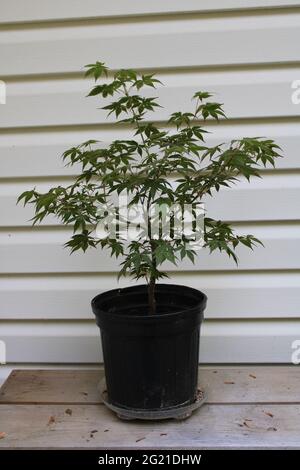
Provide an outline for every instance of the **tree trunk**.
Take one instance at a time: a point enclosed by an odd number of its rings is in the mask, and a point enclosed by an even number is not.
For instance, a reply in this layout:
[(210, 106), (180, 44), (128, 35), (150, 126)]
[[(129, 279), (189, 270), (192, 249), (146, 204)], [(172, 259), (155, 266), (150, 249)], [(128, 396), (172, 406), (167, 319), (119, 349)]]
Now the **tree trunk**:
[(151, 278), (149, 283), (148, 290), (148, 300), (149, 310), (149, 314), (152, 315), (156, 313), (156, 309), (155, 292), (155, 278)]

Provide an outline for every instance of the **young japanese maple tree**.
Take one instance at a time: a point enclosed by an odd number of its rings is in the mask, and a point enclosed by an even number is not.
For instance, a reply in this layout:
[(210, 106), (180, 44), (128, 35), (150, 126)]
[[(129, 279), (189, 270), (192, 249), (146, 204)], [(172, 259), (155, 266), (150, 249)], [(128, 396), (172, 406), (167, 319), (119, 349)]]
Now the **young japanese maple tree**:
[[(74, 234), (66, 244), (73, 251), (99, 247), (109, 249), (112, 256), (122, 256), (119, 275), (129, 275), (136, 279), (145, 279), (148, 285), (149, 313), (155, 313), (155, 282), (168, 275), (161, 267), (166, 260), (176, 264), (186, 257), (193, 263), (197, 252), (190, 247), (190, 240), (185, 237), (155, 237), (151, 235), (151, 224), (150, 209), (153, 204), (177, 205), (181, 206), (202, 203), (204, 196), (212, 196), (223, 186), (229, 187), (242, 177), (249, 179), (260, 176), (260, 169), (269, 164), (273, 166), (278, 155), (279, 147), (270, 139), (248, 137), (211, 147), (205, 145), (205, 131), (202, 124), (208, 119), (217, 120), (225, 115), (221, 104), (211, 101), (211, 94), (200, 90), (194, 94), (195, 112), (175, 112), (171, 114), (168, 123), (169, 131), (149, 120), (149, 114), (160, 106), (156, 98), (139, 93), (145, 86), (154, 88), (162, 83), (151, 74), (140, 74), (133, 70), (121, 70), (111, 74), (103, 62), (87, 65), (86, 77), (93, 77), (98, 84), (93, 87), (88, 96), (114, 99), (103, 108), (120, 123), (125, 123), (132, 128), (133, 136), (129, 139), (116, 140), (104, 149), (96, 140), (89, 140), (64, 152), (63, 157), (69, 165), (81, 164), (81, 172), (71, 185), (54, 187), (44, 194), (35, 189), (22, 193), (18, 200), (35, 204), (34, 224), (40, 222), (50, 214), (56, 215), (63, 223), (72, 225)], [(125, 191), (130, 195), (130, 204), (142, 203), (148, 210), (148, 235), (129, 241), (116, 236), (96, 237), (95, 227), (99, 221), (99, 208), (109, 206), (109, 197)], [(204, 216), (204, 246), (212, 252), (216, 250), (224, 251), (237, 262), (236, 247), (241, 244), (251, 248), (260, 241), (253, 236), (236, 234), (228, 223)]]

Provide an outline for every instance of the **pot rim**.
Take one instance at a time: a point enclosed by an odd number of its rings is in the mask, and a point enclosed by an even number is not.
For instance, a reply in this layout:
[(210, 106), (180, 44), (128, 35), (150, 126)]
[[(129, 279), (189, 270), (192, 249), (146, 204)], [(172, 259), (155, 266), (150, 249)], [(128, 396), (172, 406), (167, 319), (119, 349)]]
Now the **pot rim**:
[(109, 301), (109, 297), (113, 298), (114, 294), (119, 295), (130, 293), (134, 291), (141, 291), (147, 289), (147, 284), (142, 284), (135, 286), (131, 286), (122, 288), (112, 289), (99, 294), (92, 299), (91, 303), (93, 312), (97, 318), (99, 314), (107, 316), (111, 319), (133, 320), (132, 319), (143, 321), (156, 321), (169, 320), (173, 317), (178, 317), (178, 315), (185, 315), (200, 311), (202, 315), (207, 303), (207, 296), (200, 290), (187, 286), (179, 284), (168, 284), (162, 283), (156, 285), (156, 289), (163, 291), (164, 290), (169, 291), (174, 289), (178, 290), (179, 289), (199, 298), (195, 300), (195, 305), (184, 309), (180, 309), (170, 313), (142, 315), (143, 316), (135, 315), (114, 313), (103, 309), (96, 304), (102, 297), (106, 302)]

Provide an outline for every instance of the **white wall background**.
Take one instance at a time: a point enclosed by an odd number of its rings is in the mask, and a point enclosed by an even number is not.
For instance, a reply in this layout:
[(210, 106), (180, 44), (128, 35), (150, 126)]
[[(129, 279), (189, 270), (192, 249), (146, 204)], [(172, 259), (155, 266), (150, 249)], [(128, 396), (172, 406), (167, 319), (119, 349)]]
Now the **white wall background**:
[[(241, 232), (254, 234), (263, 240), (266, 247), (257, 249), (254, 254), (245, 249), (240, 251), (239, 269), (224, 256), (201, 253), (195, 267), (187, 264), (172, 273), (172, 281), (200, 288), (209, 295), (201, 349), (201, 361), (209, 362), (290, 362), (291, 342), (300, 337), (300, 225), (299, 221), (300, 179), (300, 107), (291, 102), (291, 82), (300, 78), (300, 1), (270, 0), (189, 0), (183, 1), (75, 0), (12, 0), (0, 1), (0, 78), (7, 83), (7, 105), (0, 105), (0, 337), (6, 343), (8, 365), (0, 370), (4, 374), (13, 364), (96, 363), (100, 360), (99, 334), (91, 315), (90, 300), (98, 291), (116, 287), (116, 263), (99, 252), (71, 256), (62, 246), (70, 231), (51, 219), (33, 230), (27, 221), (32, 214), (30, 209), (15, 205), (17, 196), (24, 190), (33, 187), (46, 188), (53, 184), (68, 182), (75, 170), (63, 168), (59, 157), (63, 150), (88, 138), (97, 138), (106, 142), (117, 137), (116, 130), (105, 122), (96, 100), (84, 98), (92, 84), (82, 79), (82, 66), (102, 59), (112, 68), (130, 67), (157, 71), (166, 87), (157, 91), (168, 111), (186, 109), (190, 96), (198, 89), (215, 91), (217, 101), (224, 102), (229, 120), (210, 126), (213, 133), (210, 143), (243, 136), (269, 136), (282, 145), (284, 156), (275, 170), (266, 170), (262, 180), (239, 184), (230, 191), (225, 190), (213, 201), (207, 202), (210, 215), (234, 222)], [(155, 114), (162, 125), (167, 115), (164, 109)], [(123, 137), (129, 134), (125, 127), (118, 130)]]

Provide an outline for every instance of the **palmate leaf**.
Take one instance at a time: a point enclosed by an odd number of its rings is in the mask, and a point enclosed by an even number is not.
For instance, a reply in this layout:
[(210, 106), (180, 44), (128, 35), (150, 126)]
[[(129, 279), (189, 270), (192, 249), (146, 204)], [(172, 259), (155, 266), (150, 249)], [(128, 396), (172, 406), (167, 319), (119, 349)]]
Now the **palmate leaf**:
[(36, 194), (36, 192), (33, 188), (33, 190), (25, 191), (18, 197), (17, 202), (18, 203), (23, 200), (24, 206), (34, 198)]
[(100, 62), (98, 61), (94, 64), (89, 64), (84, 67), (87, 69), (84, 76), (88, 77), (92, 76), (95, 80), (96, 82), (102, 75), (107, 76), (108, 72), (108, 69), (103, 62)]

